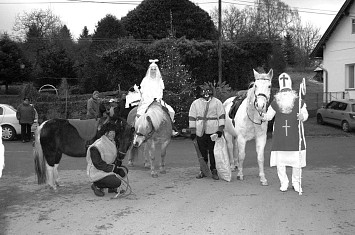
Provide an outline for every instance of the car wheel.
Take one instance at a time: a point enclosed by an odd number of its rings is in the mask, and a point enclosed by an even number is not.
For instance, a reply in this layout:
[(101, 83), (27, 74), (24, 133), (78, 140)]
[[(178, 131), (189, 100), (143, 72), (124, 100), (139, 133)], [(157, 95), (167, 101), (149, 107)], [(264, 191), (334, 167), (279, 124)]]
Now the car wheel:
[(317, 123), (323, 125), (324, 123), (323, 119), (320, 113), (319, 115), (318, 113), (317, 118)]
[(350, 131), (350, 127), (348, 122), (347, 121), (343, 121), (342, 124), (342, 130), (345, 132), (349, 132)]
[(14, 139), (16, 135), (16, 131), (15, 130), (12, 126), (8, 125), (3, 125), (2, 128), (3, 129), (2, 132), (2, 139), (8, 141), (12, 140)]

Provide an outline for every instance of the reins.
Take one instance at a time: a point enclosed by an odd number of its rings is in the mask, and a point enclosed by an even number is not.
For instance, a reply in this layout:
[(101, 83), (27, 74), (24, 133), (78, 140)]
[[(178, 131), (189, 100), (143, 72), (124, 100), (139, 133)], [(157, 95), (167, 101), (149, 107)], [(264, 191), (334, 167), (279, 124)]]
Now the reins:
[[(255, 83), (253, 84), (254, 88), (253, 95), (254, 93), (254, 99), (253, 106), (255, 110), (256, 110), (260, 117), (262, 116), (263, 112), (259, 112), (256, 108), (256, 104), (257, 98), (258, 97), (260, 96), (265, 98), (266, 102), (266, 106), (267, 106), (269, 102), (269, 98), (264, 94), (263, 93), (257, 94), (255, 92)], [(253, 123), (257, 125), (262, 125), (263, 121), (264, 122), (261, 118), (260, 121), (260, 123), (254, 121), (250, 116), (248, 110), (249, 105), (247, 105), (246, 109), (246, 113), (248, 117), (249, 120)], [(248, 102), (250, 105), (250, 100), (251, 96), (249, 97), (248, 98)], [(269, 79), (265, 79), (261, 78), (257, 80), (267, 80)]]

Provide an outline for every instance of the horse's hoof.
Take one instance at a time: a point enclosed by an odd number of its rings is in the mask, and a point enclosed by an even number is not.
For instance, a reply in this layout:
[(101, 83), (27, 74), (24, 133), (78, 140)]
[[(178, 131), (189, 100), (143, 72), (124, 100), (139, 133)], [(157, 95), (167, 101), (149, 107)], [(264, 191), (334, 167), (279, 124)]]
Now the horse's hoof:
[(161, 175), (162, 174), (166, 174), (168, 172), (164, 169), (162, 170), (160, 170)]
[(59, 187), (64, 187), (64, 185), (57, 182), (56, 181), (56, 186)]
[(240, 181), (244, 180), (244, 177), (243, 176), (237, 176), (237, 180), (242, 180)]
[(266, 180), (265, 182), (261, 182), (261, 185), (264, 186), (268, 186), (268, 182)]
[(131, 167), (135, 166), (134, 165), (132, 161), (128, 161), (128, 164), (127, 165)]
[(158, 174), (157, 173), (153, 173), (150, 175), (154, 178), (158, 178)]

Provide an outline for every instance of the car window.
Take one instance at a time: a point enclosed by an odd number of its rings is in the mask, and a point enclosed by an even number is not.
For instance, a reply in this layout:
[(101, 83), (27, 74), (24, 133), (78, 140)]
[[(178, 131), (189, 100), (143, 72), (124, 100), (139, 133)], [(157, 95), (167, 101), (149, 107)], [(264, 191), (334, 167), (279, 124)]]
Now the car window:
[(3, 115), (3, 109), (4, 108), (0, 107), (0, 115)]
[(347, 104), (345, 103), (340, 102), (338, 107), (339, 108), (337, 109), (342, 111), (346, 110), (347, 106)]
[(334, 101), (333, 101), (329, 103), (326, 107), (330, 109), (336, 109), (338, 106), (338, 102)]
[(351, 107), (351, 111), (354, 112), (355, 112), (355, 104), (352, 104)]

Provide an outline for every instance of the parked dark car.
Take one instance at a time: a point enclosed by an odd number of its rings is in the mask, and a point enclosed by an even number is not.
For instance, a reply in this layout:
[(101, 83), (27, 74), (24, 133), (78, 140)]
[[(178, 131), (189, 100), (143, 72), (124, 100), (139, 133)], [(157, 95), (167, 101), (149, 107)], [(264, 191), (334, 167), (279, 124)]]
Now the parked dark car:
[(355, 129), (355, 99), (337, 99), (339, 100), (334, 100), (330, 102), (324, 107), (321, 108), (317, 110), (317, 122), (318, 124), (322, 124), (327, 123), (339, 126), (341, 127), (343, 131), (348, 132), (352, 130), (350, 129)]

